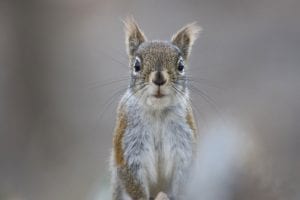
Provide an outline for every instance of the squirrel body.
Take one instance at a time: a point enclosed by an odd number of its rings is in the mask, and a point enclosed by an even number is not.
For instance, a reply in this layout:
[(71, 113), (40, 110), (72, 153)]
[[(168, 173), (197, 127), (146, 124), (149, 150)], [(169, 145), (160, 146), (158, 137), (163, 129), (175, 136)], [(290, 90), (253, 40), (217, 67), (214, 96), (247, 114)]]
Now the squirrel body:
[(129, 56), (131, 73), (131, 80), (130, 85), (120, 101), (117, 114), (116, 125), (113, 140), (113, 149), (111, 163), (113, 194), (113, 199), (116, 200), (130, 199), (135, 200), (145, 200), (154, 199), (159, 192), (165, 192), (170, 199), (180, 199), (184, 192), (184, 189), (193, 160), (195, 152), (197, 138), (193, 112), (189, 100), (189, 94), (183, 68), (184, 68), (193, 43), (200, 28), (194, 24), (189, 24), (174, 35), (171, 42), (159, 41), (153, 41), (147, 42), (145, 36), (133, 19), (128, 19), (125, 23), (127, 51)]

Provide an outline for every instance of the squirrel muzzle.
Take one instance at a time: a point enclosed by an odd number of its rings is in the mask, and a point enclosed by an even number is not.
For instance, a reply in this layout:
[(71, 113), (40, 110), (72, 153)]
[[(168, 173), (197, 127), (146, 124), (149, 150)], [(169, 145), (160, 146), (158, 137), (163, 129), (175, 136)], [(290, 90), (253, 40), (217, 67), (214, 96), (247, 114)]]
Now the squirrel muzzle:
[(152, 81), (155, 85), (160, 86), (164, 85), (166, 83), (166, 79), (164, 75), (161, 71), (157, 71), (156, 73), (155, 71), (155, 74), (152, 80)]

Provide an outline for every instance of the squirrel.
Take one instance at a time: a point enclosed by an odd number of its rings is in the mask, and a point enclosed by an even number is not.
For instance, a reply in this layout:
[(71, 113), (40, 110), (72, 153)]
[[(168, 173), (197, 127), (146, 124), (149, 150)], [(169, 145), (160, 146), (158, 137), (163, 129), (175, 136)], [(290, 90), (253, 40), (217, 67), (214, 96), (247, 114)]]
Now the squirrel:
[(167, 195), (168, 199), (183, 199), (185, 188), (190, 170), (195, 157), (197, 142), (197, 130), (190, 101), (187, 79), (185, 73), (187, 69), (187, 61), (190, 55), (192, 46), (198, 36), (201, 29), (195, 22), (185, 26), (172, 36), (171, 41), (161, 41), (157, 40), (149, 41), (134, 19), (131, 17), (124, 20), (126, 45), (130, 70), (130, 83), (117, 108), (117, 116), (113, 139), (113, 146), (111, 160), (112, 184), (112, 200), (121, 200), (125, 199), (140, 200), (154, 199), (157, 195), (162, 193)]

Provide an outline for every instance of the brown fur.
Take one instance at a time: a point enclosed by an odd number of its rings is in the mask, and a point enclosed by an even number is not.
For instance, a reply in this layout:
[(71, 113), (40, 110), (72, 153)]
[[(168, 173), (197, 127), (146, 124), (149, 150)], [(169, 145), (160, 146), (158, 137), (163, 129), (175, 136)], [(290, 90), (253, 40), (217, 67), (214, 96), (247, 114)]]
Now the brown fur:
[(125, 164), (124, 166), (120, 167), (118, 172), (121, 178), (127, 193), (128, 193), (133, 200), (146, 199), (146, 194), (142, 187), (141, 187), (140, 183), (138, 183), (132, 173)]
[(196, 124), (194, 120), (194, 118), (193, 113), (191, 109), (189, 109), (187, 113), (186, 119), (188, 124), (189, 124), (190, 127), (193, 131), (195, 139), (196, 139), (196, 130), (197, 132)]
[(178, 57), (179, 53), (177, 49), (172, 45), (168, 42), (158, 41), (151, 41), (146, 44), (142, 44), (139, 48), (136, 53), (141, 59), (142, 57), (142, 66), (143, 64), (142, 76), (148, 78), (148, 77), (152, 71), (156, 71), (156, 70), (160, 71), (167, 70), (169, 75), (171, 79), (176, 79), (176, 74), (177, 74), (175, 66), (177, 65)]
[(192, 130), (193, 132), (193, 150), (195, 155), (197, 153), (197, 149), (196, 149), (198, 142), (198, 137), (197, 126), (195, 122), (193, 112), (191, 106), (187, 111), (186, 119), (188, 124)]
[(123, 151), (122, 142), (123, 138), (127, 125), (127, 120), (125, 114), (125, 112), (121, 109), (119, 109), (118, 117), (117, 118), (116, 122), (117, 122), (114, 135), (113, 141), (114, 153), (116, 164), (118, 166), (122, 166), (125, 164), (123, 156)]

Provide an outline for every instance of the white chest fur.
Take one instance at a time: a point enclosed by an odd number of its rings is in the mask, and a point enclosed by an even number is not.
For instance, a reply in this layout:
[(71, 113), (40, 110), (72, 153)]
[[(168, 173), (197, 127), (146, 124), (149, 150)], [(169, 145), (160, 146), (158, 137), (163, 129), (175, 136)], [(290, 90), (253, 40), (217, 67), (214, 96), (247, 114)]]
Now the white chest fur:
[(155, 193), (163, 189), (166, 191), (171, 191), (175, 181), (179, 181), (173, 177), (178, 175), (182, 175), (182, 169), (186, 169), (190, 165), (192, 158), (192, 130), (187, 124), (183, 113), (179, 113), (173, 110), (164, 113), (152, 114), (142, 112), (134, 109), (135, 113), (124, 136), (124, 154), (128, 164), (133, 166), (142, 168), (137, 176), (144, 176), (142, 179), (146, 180), (149, 188), (149, 193)]

